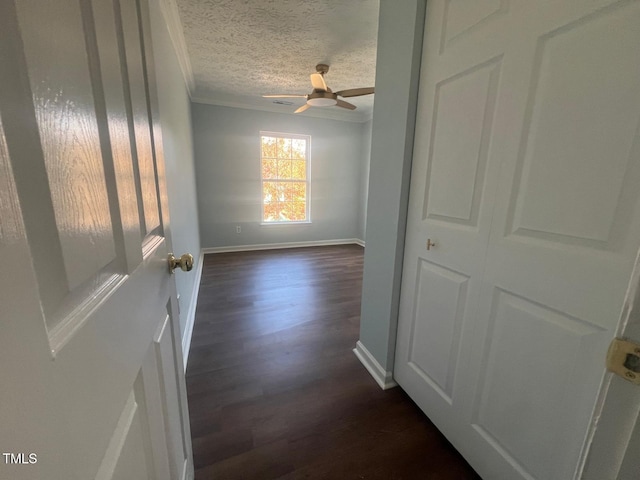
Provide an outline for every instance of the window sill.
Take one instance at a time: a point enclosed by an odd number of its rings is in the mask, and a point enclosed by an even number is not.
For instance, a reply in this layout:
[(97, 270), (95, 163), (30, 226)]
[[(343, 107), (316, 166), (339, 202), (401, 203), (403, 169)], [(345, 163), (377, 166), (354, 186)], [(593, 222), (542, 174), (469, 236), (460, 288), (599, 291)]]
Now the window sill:
[(312, 221), (306, 221), (302, 222), (262, 222), (258, 225), (263, 226), (283, 226), (304, 225), (311, 225)]

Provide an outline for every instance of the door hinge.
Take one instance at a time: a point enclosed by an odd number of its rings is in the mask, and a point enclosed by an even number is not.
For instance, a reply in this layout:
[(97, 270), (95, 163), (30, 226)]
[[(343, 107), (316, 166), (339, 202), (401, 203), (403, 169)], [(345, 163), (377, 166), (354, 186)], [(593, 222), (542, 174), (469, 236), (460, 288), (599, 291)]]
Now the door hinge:
[(606, 365), (608, 370), (616, 374), (626, 380), (635, 384), (640, 385), (640, 345), (624, 339), (614, 338), (611, 343), (607, 355), (607, 360)]

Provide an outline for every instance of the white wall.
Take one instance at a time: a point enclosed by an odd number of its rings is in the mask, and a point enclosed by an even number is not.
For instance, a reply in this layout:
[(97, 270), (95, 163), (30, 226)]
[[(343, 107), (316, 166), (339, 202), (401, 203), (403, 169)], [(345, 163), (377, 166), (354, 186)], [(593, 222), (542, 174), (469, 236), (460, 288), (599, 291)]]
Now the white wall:
[(371, 154), (372, 126), (372, 120), (367, 121), (364, 125), (362, 151), (361, 177), (360, 192), (359, 219), (358, 234), (358, 238), (364, 241), (366, 240), (366, 225), (367, 207), (369, 187), (370, 162)]
[[(184, 80), (173, 45), (157, 0), (151, 0), (150, 5), (152, 35), (159, 101), (159, 109), (162, 131), (170, 217), (170, 235), (174, 251), (178, 255), (187, 252), (192, 253), (197, 263), (200, 250), (192, 135), (190, 101)], [(184, 336), (188, 312), (194, 291), (197, 286), (195, 271), (188, 274), (180, 272), (174, 276), (179, 296), (181, 332)]]
[[(361, 232), (363, 147), (367, 130), (367, 124), (193, 103), (192, 108), (201, 240), (203, 248), (322, 240), (358, 238)], [(259, 137), (260, 131), (305, 134), (311, 136), (311, 186), (310, 190), (311, 224), (295, 225), (261, 225), (260, 145)], [(241, 234), (236, 233), (236, 225), (241, 225)]]
[(395, 351), (396, 335), (411, 165), (413, 152), (413, 141), (426, 0), (415, 0), (399, 2), (393, 0), (381, 0), (379, 20), (376, 83), (376, 99), (373, 118), (366, 232), (366, 240), (360, 330), (360, 341), (387, 373), (392, 371)]

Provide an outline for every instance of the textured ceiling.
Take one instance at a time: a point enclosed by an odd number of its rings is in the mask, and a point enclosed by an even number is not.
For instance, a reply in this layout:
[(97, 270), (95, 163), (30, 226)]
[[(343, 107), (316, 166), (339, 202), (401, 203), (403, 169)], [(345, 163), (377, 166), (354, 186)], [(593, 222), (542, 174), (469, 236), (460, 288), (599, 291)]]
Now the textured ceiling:
[[(176, 0), (195, 82), (194, 100), (215, 103), (273, 107), (285, 112), (291, 112), (304, 103), (304, 99), (284, 99), (294, 102), (292, 106), (274, 105), (273, 100), (262, 99), (261, 94), (276, 93), (308, 94), (312, 89), (309, 78), (317, 63), (327, 63), (331, 68), (324, 78), (333, 91), (374, 85), (378, 18), (378, 0)], [(340, 114), (363, 116), (372, 113), (373, 95), (349, 99), (359, 108), (353, 112), (334, 107), (326, 107), (321, 110), (340, 110)], [(320, 110), (312, 107), (308, 112)]]

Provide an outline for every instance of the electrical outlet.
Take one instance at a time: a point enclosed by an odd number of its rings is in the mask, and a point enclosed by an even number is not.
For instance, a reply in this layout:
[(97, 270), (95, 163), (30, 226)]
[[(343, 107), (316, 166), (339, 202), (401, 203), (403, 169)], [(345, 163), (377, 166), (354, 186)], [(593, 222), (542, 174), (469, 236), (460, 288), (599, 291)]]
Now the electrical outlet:
[(236, 227), (236, 233), (239, 234), (241, 233), (241, 227), (242, 226), (238, 225)]

